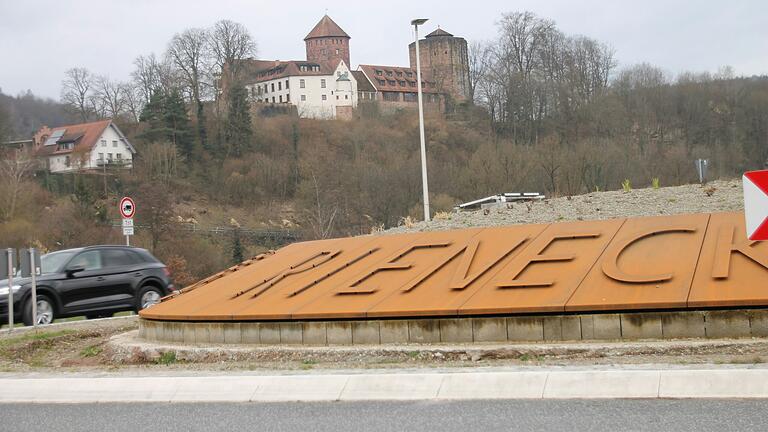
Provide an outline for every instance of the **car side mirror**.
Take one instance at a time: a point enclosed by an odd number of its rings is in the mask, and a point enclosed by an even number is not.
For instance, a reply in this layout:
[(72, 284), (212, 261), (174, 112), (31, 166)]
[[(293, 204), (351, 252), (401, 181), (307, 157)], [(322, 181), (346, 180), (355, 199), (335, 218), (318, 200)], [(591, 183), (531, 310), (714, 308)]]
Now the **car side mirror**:
[(85, 267), (81, 266), (75, 266), (77, 267), (72, 267), (67, 269), (66, 271), (66, 275), (68, 278), (72, 278), (77, 273), (81, 272), (85, 270)]

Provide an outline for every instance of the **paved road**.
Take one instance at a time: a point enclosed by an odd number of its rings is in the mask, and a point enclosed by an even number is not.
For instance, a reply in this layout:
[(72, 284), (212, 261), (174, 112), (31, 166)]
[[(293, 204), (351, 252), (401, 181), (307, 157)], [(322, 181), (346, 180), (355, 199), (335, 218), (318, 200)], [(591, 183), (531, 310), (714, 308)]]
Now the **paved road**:
[(432, 431), (451, 432), (530, 430), (545, 431), (685, 431), (768, 430), (767, 402), (759, 400), (699, 400), (588, 400), (542, 401), (369, 402), (177, 404), (160, 403), (156, 404), (135, 403), (125, 404), (0, 404), (0, 430), (89, 431), (109, 432), (150, 430), (185, 431), (230, 431), (243, 430), (274, 431)]

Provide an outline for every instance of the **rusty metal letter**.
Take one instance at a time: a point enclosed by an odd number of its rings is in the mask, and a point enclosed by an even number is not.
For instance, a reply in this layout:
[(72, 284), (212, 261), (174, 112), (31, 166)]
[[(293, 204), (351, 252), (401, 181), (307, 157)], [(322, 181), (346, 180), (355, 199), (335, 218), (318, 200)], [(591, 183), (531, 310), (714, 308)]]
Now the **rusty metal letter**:
[(336, 294), (371, 294), (377, 291), (377, 287), (371, 287), (367, 288), (358, 286), (363, 282), (381, 271), (406, 270), (410, 269), (415, 265), (412, 263), (401, 263), (399, 260), (413, 251), (420, 249), (440, 248), (450, 246), (452, 242), (439, 242), (437, 243), (417, 243), (405, 248), (398, 252), (384, 263), (367, 272), (360, 277), (356, 277), (354, 281), (347, 286), (336, 290)]
[(673, 274), (664, 274), (641, 276), (628, 274), (621, 270), (618, 265), (619, 256), (628, 248), (633, 244), (645, 238), (661, 234), (678, 233), (695, 233), (697, 229), (686, 226), (674, 226), (668, 228), (658, 229), (648, 232), (640, 232), (621, 241), (612, 246), (607, 250), (602, 263), (602, 270), (605, 275), (619, 282), (632, 283), (651, 283), (667, 281), (673, 279)]
[(484, 274), (495, 265), (514, 251), (529, 238), (523, 237), (510, 246), (497, 257), (486, 263), (482, 268), (477, 270), (473, 275), (469, 276), (469, 269), (477, 253), (477, 250), (480, 244), (480, 240), (476, 239), (472, 239), (465, 245), (432, 266), (402, 288), (401, 291), (405, 292), (409, 292), (413, 290), (425, 280), (458, 256), (463, 253), (463, 257), (459, 267), (455, 272), (450, 283), (451, 290), (463, 290), (474, 281)]
[(735, 227), (734, 225), (724, 225), (719, 231), (712, 272), (713, 279), (728, 279), (730, 271), (731, 256), (734, 252), (738, 252), (758, 264), (768, 269), (768, 257), (757, 255), (752, 247), (757, 242), (748, 240), (737, 243), (733, 242)]
[(545, 243), (538, 250), (535, 255), (525, 262), (515, 271), (511, 281), (497, 284), (497, 288), (503, 289), (510, 288), (539, 287), (547, 287), (553, 285), (554, 281), (531, 282), (521, 281), (517, 279), (529, 265), (539, 262), (549, 262), (570, 261), (574, 259), (575, 255), (571, 254), (553, 255), (542, 254), (551, 244), (558, 240), (566, 239), (589, 238), (595, 238), (600, 236), (600, 233), (586, 233), (582, 234), (568, 234), (554, 235)]
[(284, 270), (272, 276), (268, 277), (245, 289), (234, 294), (231, 298), (236, 298), (261, 287), (251, 298), (255, 298), (262, 294), (282, 280), (289, 276), (301, 273), (315, 268), (333, 259), (341, 253), (340, 249), (324, 251), (314, 254), (304, 259)]

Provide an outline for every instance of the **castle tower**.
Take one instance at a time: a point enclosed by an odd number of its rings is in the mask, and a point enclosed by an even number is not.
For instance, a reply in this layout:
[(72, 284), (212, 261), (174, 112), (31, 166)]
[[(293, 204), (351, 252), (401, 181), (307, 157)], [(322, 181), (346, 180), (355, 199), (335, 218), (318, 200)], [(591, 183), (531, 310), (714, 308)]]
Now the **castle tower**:
[[(420, 55), (422, 73), (426, 73), (429, 78), (435, 82), (439, 91), (448, 94), (457, 102), (462, 102), (470, 99), (470, 88), (468, 50), (466, 40), (460, 37), (456, 37), (442, 29), (438, 28), (419, 41)], [(416, 69), (415, 42), (409, 43), (410, 64), (412, 69)]]
[(317, 24), (304, 39), (306, 46), (306, 55), (307, 61), (314, 62), (333, 62), (335, 67), (340, 60), (344, 60), (347, 66), (351, 68), (349, 45), (350, 36), (343, 30), (326, 14)]

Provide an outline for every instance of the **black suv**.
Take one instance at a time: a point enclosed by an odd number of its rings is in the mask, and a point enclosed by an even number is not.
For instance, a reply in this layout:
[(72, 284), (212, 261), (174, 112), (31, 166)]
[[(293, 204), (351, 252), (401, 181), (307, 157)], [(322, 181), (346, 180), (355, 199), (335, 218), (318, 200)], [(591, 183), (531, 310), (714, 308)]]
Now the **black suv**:
[[(158, 302), (160, 298), (175, 291), (169, 269), (146, 250), (127, 246), (92, 246), (83, 248), (63, 250), (41, 256), (41, 275), (37, 277), (37, 324), (47, 324), (58, 318), (85, 315), (88, 319), (111, 316), (115, 312), (132, 310), (137, 312)], [(32, 325), (31, 278), (14, 278), (13, 294), (14, 302), (14, 321), (21, 320), (27, 325)], [(8, 322), (8, 284), (6, 279), (5, 285), (0, 288), (0, 325)]]

